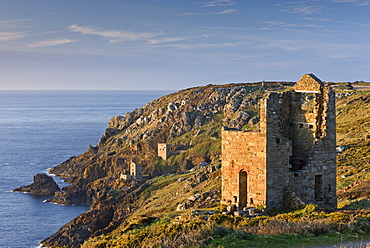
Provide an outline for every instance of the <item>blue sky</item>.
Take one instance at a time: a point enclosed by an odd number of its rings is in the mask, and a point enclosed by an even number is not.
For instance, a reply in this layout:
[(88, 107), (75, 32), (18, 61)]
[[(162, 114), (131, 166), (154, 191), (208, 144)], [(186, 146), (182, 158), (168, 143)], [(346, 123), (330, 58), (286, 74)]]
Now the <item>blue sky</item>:
[(21, 90), (60, 89), (180, 89), (200, 85), (234, 82), (277, 81), (297, 81), (304, 73), (315, 73), (322, 81), (370, 81), (370, 0), (327, 0), (283, 1), (261, 0), (255, 1), (237, 0), (56, 0), (0, 0), (0, 90), (17, 89)]

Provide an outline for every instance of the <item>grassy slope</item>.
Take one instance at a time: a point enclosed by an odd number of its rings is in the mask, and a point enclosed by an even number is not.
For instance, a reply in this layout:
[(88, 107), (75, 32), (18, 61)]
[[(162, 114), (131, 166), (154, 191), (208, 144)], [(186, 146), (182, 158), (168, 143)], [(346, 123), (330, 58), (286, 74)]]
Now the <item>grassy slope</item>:
[[(191, 214), (190, 210), (176, 211), (177, 205), (186, 201), (189, 196), (211, 190), (220, 190), (219, 171), (211, 173), (209, 179), (191, 188), (187, 187), (186, 180), (179, 182), (180, 178), (188, 179), (196, 177), (196, 171), (191, 173), (155, 178), (150, 181), (150, 186), (142, 192), (137, 211), (120, 227), (111, 233), (90, 240), (85, 243), (84, 247), (131, 247), (135, 246), (150, 247), (154, 246), (173, 247), (178, 245), (192, 247), (197, 246), (220, 247), (288, 247), (301, 247), (310, 245), (340, 243), (349, 240), (361, 241), (363, 239), (370, 239), (370, 216), (369, 212), (326, 213), (312, 210), (302, 210), (259, 219), (252, 221), (245, 218), (224, 217), (220, 216), (206, 218)], [(338, 205), (347, 209), (360, 208), (370, 209), (367, 193), (368, 179), (368, 171), (370, 159), (370, 140), (366, 139), (366, 135), (370, 128), (370, 118), (369, 114), (370, 104), (370, 91), (357, 91), (353, 95), (339, 99), (337, 103), (337, 134), (338, 145), (346, 146), (346, 150), (338, 156), (338, 191), (341, 198)], [(220, 141), (216, 135), (215, 146)], [(182, 216), (179, 223), (178, 216)]]
[(346, 147), (344, 152), (338, 155), (337, 160), (337, 184), (339, 203), (339, 207), (344, 207), (349, 209), (358, 208), (370, 209), (370, 205), (367, 198), (370, 198), (370, 177), (369, 173), (370, 165), (370, 138), (366, 137), (370, 135), (370, 91), (357, 91), (352, 95), (347, 97), (341, 98), (337, 102), (337, 144)]

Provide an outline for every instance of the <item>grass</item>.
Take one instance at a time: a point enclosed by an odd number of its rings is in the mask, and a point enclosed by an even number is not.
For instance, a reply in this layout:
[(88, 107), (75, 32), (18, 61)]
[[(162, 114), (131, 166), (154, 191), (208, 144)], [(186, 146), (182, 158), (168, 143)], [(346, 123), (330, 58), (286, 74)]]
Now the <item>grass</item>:
[(370, 210), (370, 199), (366, 198), (367, 199), (363, 199), (347, 200), (349, 199), (344, 200), (340, 200), (338, 203), (338, 207), (339, 209), (350, 210), (357, 210), (361, 209), (366, 210)]
[(265, 216), (251, 219), (242, 217), (236, 217), (216, 214), (207, 218), (203, 215), (183, 214), (180, 218), (164, 217), (152, 222), (143, 220), (142, 216), (138, 216), (129, 223), (117, 229), (110, 234), (92, 239), (85, 243), (84, 247), (176, 247), (293, 247), (300, 247), (308, 245), (318, 245), (340, 243), (350, 241), (359, 241), (369, 239), (370, 219), (370, 212), (359, 211), (352, 213), (340, 212), (330, 213), (322, 212), (313, 205), (308, 205), (305, 209), (269, 216)]
[(238, 248), (259, 247), (280, 248), (284, 248), (288, 247), (292, 248), (296, 247), (299, 248), (311, 246), (336, 245), (339, 244), (343, 244), (349, 242), (360, 242), (364, 240), (370, 240), (370, 235), (354, 235), (346, 234), (344, 235), (336, 233), (329, 233), (325, 235), (307, 237), (303, 236), (281, 235), (273, 235), (269, 236), (261, 235), (252, 235), (248, 234), (244, 235), (238, 235), (232, 234), (225, 237), (212, 240), (210, 244), (205, 247), (212, 248)]
[(370, 91), (354, 91), (354, 94), (344, 98), (339, 99), (337, 102), (337, 145), (345, 146), (346, 150), (337, 156), (337, 183), (337, 189), (342, 189), (360, 181), (364, 181), (370, 179), (367, 170), (370, 165), (370, 140), (366, 139), (370, 128), (370, 115), (369, 111), (370, 107)]

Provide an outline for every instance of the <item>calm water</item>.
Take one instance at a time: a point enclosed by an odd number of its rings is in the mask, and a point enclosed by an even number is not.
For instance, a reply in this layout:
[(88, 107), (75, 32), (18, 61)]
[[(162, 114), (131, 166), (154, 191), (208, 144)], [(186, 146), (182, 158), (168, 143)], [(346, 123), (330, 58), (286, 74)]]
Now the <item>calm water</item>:
[[(78, 215), (88, 210), (88, 206), (84, 205), (65, 206), (42, 202), (47, 198), (34, 196), (28, 194), (11, 192), (15, 188), (32, 183), (33, 176), (38, 173), (47, 173), (48, 169), (64, 161), (70, 157), (78, 155), (86, 151), (89, 144), (96, 145), (104, 131), (110, 118), (117, 115), (123, 115), (127, 112), (140, 107), (152, 100), (169, 93), (169, 91), (0, 91), (0, 219), (0, 247), (5, 248), (9, 247), (16, 248), (38, 247), (38, 242), (51, 235), (66, 223)], [(67, 185), (58, 178), (54, 178), (62, 186)]]

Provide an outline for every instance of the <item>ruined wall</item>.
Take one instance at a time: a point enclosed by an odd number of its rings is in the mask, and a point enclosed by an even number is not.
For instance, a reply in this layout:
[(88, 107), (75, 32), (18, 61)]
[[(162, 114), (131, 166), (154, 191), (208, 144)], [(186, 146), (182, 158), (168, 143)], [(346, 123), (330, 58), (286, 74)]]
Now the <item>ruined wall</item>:
[(283, 135), (287, 133), (283, 131), (288, 125), (290, 113), (290, 92), (276, 93), (271, 92), (267, 94), (261, 102), (260, 116), (261, 120), (261, 132), (266, 133), (267, 141), (266, 167), (267, 169), (266, 173), (267, 181), (266, 187), (267, 195), (266, 207), (269, 209), (273, 208), (278, 209), (282, 209), (284, 206), (284, 191), (289, 182), (291, 174), (289, 161), (292, 154), (292, 145), (290, 140)]
[(234, 130), (223, 130), (222, 135), (222, 203), (228, 205), (237, 203), (239, 210), (246, 206), (266, 205), (266, 136), (264, 133), (256, 132), (246, 132)]
[(137, 180), (143, 179), (142, 178), (142, 165), (140, 164), (136, 164), (135, 162), (131, 162), (130, 167), (130, 174), (132, 179)]
[(293, 144), (293, 153), (291, 159), (292, 169), (294, 172), (290, 182), (291, 188), (304, 202), (318, 204), (324, 207), (336, 207), (336, 153), (335, 149), (336, 145), (336, 126), (335, 103), (335, 95), (332, 90), (313, 75), (309, 74), (302, 77), (300, 81), (294, 86), (291, 117), (290, 134), (289, 138)]
[[(300, 132), (296, 130), (294, 133), (293, 142), (299, 139), (302, 142), (306, 141), (310, 146), (306, 153), (306, 157), (302, 157), (303, 153), (295, 154), (296, 159), (299, 155), (301, 159), (305, 159), (305, 163), (299, 170), (295, 169), (295, 173), (291, 180), (291, 187), (304, 202), (309, 203), (314, 203), (324, 207), (336, 207), (336, 153), (335, 149), (336, 145), (336, 127), (335, 104), (335, 95), (329, 87), (321, 87), (321, 93), (316, 98), (317, 106), (315, 110), (316, 117), (312, 128), (306, 127), (301, 128)], [(305, 129), (311, 131), (311, 137), (308, 138), (301, 135)], [(298, 145), (295, 149), (299, 149)]]
[(141, 164), (137, 164), (133, 161), (131, 161), (129, 167), (129, 169), (124, 175), (123, 172), (120, 176), (121, 179), (128, 180), (141, 180), (142, 178), (142, 166)]

